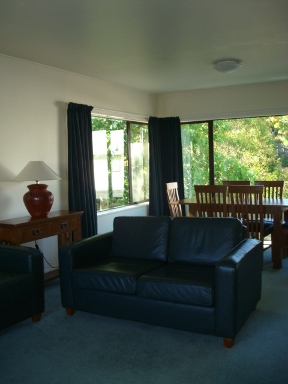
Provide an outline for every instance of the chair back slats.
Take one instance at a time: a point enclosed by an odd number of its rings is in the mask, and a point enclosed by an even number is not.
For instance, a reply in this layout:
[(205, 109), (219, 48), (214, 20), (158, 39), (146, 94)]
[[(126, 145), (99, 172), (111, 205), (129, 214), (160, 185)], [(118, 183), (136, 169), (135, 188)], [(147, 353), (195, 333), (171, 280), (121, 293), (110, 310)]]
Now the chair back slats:
[(228, 192), (229, 198), (231, 202), (231, 206), (232, 216), (238, 218), (247, 229), (247, 237), (259, 239), (259, 240), (263, 241), (264, 235), (263, 205), (263, 186), (249, 186), (239, 185), (237, 186), (228, 186)]
[(196, 197), (198, 216), (201, 217), (227, 217), (228, 215), (226, 196), (227, 194), (227, 187), (223, 185), (194, 185)]
[(278, 198), (282, 199), (283, 195), (284, 181), (282, 180), (276, 180), (274, 181), (256, 181), (255, 180), (254, 185), (263, 185), (264, 188), (263, 193), (263, 198)]
[(169, 182), (171, 183), (166, 183), (166, 190), (167, 198), (170, 214), (171, 217), (181, 217), (182, 215), (182, 208), (180, 204), (179, 203), (178, 184), (177, 182)]

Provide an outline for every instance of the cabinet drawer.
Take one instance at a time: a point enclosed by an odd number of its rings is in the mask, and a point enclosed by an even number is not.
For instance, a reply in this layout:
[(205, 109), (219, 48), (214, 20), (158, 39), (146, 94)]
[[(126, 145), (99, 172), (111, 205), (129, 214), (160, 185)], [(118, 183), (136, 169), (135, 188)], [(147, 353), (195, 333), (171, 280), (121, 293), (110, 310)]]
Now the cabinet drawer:
[(58, 221), (60, 222), (51, 223), (51, 229), (54, 234), (61, 233), (65, 233), (77, 229), (77, 220), (75, 219), (67, 219), (69, 220)]
[(25, 228), (21, 230), (21, 235), (22, 239), (21, 243), (26, 242), (27, 242), (43, 238), (44, 237), (49, 237), (50, 235), (50, 229), (49, 225), (36, 225), (33, 227)]

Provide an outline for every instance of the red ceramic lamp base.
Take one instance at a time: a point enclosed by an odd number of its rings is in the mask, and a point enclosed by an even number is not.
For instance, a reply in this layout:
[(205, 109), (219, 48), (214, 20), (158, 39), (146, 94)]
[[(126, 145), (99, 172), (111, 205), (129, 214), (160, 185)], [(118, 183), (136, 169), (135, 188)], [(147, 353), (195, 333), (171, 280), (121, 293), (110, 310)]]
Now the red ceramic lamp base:
[(50, 211), (54, 201), (54, 197), (52, 193), (47, 190), (48, 185), (44, 184), (33, 184), (26, 187), (30, 190), (23, 196), (24, 205), (25, 203), (26, 208), (32, 217), (36, 218), (43, 217), (47, 217)]

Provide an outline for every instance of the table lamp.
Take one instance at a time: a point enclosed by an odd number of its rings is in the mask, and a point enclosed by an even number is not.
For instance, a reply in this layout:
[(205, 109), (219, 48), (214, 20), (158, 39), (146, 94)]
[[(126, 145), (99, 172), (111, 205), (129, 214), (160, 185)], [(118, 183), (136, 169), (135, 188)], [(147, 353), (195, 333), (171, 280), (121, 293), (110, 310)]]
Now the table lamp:
[(54, 201), (54, 197), (52, 193), (47, 190), (48, 185), (39, 183), (39, 180), (61, 180), (61, 178), (48, 166), (42, 161), (30, 161), (23, 169), (14, 179), (13, 181), (30, 181), (35, 180), (37, 184), (31, 184), (26, 187), (30, 190), (24, 194), (23, 199), (26, 208), (30, 214), (33, 218), (46, 217), (50, 211)]

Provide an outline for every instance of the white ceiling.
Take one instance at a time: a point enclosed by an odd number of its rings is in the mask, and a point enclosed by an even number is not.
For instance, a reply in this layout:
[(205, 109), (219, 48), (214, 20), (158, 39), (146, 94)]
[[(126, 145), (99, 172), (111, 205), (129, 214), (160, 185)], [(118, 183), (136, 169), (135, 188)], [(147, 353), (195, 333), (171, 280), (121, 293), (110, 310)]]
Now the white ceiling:
[[(0, 0), (0, 54), (11, 56), (46, 65), (82, 75), (155, 93), (161, 93), (283, 80), (288, 80), (288, 0)], [(212, 61), (231, 58), (243, 60), (242, 68), (233, 73), (223, 74), (212, 69)]]

